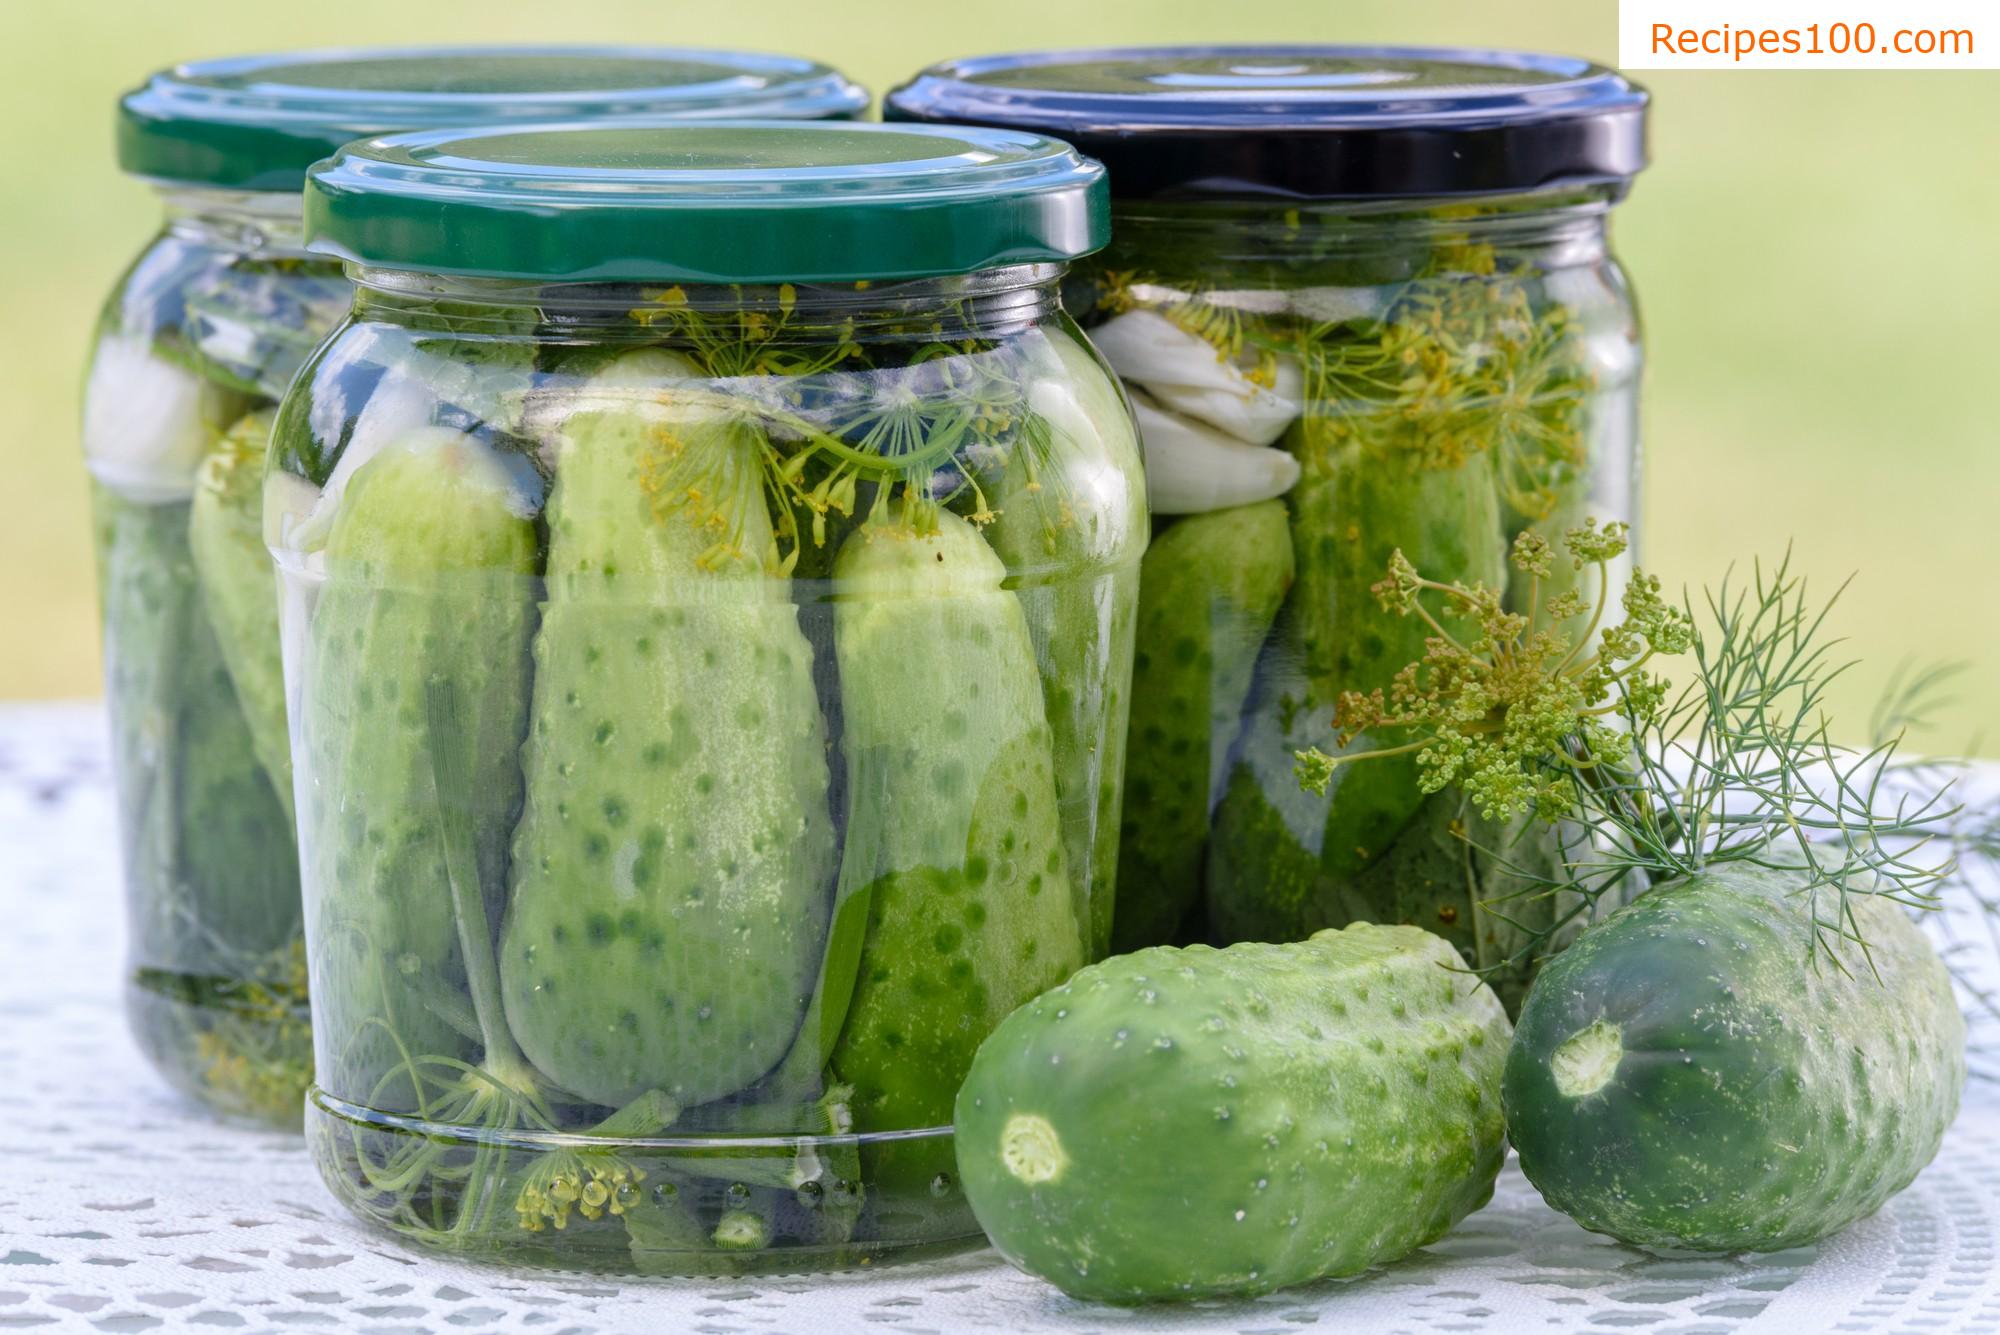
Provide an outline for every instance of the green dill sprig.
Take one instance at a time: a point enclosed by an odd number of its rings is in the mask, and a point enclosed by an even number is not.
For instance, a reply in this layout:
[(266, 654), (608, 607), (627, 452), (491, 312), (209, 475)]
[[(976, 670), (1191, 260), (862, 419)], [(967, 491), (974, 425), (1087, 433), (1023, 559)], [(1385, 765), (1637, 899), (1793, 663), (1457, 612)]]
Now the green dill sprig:
[[(1858, 896), (1880, 896), (1917, 910), (1936, 907), (1940, 883), (1953, 873), (1952, 832), (1963, 814), (1948, 782), (1912, 785), (1898, 755), (1902, 731), (1857, 749), (1835, 742), (1825, 711), (1827, 689), (1850, 668), (1824, 630), (1833, 600), (1817, 604), (1787, 557), (1676, 608), (1662, 600), (1656, 579), (1635, 572), (1622, 594), (1624, 621), (1601, 630), (1611, 586), (1610, 566), (1625, 550), (1622, 526), (1572, 530), (1566, 543), (1572, 560), (1598, 569), (1595, 600), (1565, 594), (1537, 617), (1509, 614), (1488, 589), (1428, 582), (1398, 556), (1377, 592), (1390, 614), (1428, 616), (1416, 593), (1434, 591), (1473, 614), (1481, 634), (1466, 645), (1439, 631), (1386, 695), (1349, 695), (1340, 704), (1342, 736), (1409, 733), (1406, 743), (1332, 756), (1316, 750), (1298, 753), (1301, 785), (1321, 789), (1334, 767), (1384, 754), (1414, 752), (1427, 792), (1455, 784), (1491, 815), (1531, 811), (1564, 827), (1562, 870), (1554, 877), (1519, 868), (1527, 884), (1514, 897), (1575, 893), (1581, 900), (1564, 922), (1534, 932), (1507, 965), (1532, 960), (1561, 928), (1606, 895), (1736, 862), (1793, 875), (1814, 929), (1815, 953), (1844, 968), (1842, 943), (1868, 950), (1853, 910)], [(1695, 671), (1678, 689), (1645, 668), (1653, 658), (1686, 653)], [(1515, 567), (1537, 580), (1548, 573), (1547, 549), (1531, 539), (1515, 548)]]
[(731, 287), (735, 301), (714, 306), (696, 303), (681, 285), (644, 293), (646, 304), (629, 312), (633, 322), (688, 350), (715, 377), (812, 375), (864, 358), (864, 349), (856, 340), (852, 319), (829, 325), (825, 320), (799, 316), (795, 285), (780, 284), (772, 301), (753, 301), (741, 286)]
[[(1964, 805), (1948, 823), (1945, 841), (1952, 855), (1952, 873), (1938, 885), (1936, 923), (1943, 956), (1970, 1022), (1968, 1052), (1974, 1076), (2000, 1081), (2000, 979), (2000, 856), (2000, 791)], [(1934, 727), (1938, 712), (1955, 701), (1954, 683), (1968, 670), (1968, 664), (1953, 662), (1922, 664), (1905, 663), (1896, 668), (1879, 699), (1872, 718), (1871, 735), (1877, 745)], [(1897, 758), (1887, 767), (1892, 781), (1916, 792), (1934, 792), (1971, 778), (1969, 757), (1980, 751), (1979, 739), (1969, 739), (1956, 755)]]
[(1945, 936), (1944, 957), (1974, 1025), (1970, 1050), (1976, 1059), (1973, 1070), (1984, 1078), (2000, 1081), (2000, 1064), (1995, 1064), (1997, 1043), (1993, 1031), (2000, 1026), (2000, 980), (1993, 963), (2000, 958), (2000, 800), (1966, 814), (1953, 831), (1952, 846), (1957, 866), (1942, 895), (1944, 912), (1938, 915)]
[[(1386, 615), (1421, 617), (1431, 630), (1423, 661), (1402, 668), (1386, 691), (1344, 692), (1337, 702), (1338, 742), (1346, 749), (1361, 735), (1410, 737), (1398, 745), (1329, 755), (1315, 748), (1299, 754), (1301, 786), (1323, 795), (1337, 765), (1414, 752), (1425, 794), (1457, 783), (1488, 819), (1504, 820), (1531, 811), (1553, 823), (1577, 812), (1584, 774), (1624, 757), (1627, 736), (1608, 721), (1629, 709), (1653, 713), (1663, 700), (1664, 682), (1645, 669), (1656, 656), (1682, 654), (1692, 639), (1688, 617), (1661, 599), (1657, 579), (1635, 574), (1623, 591), (1624, 620), (1609, 628), (1600, 624), (1610, 600), (1612, 565), (1627, 549), (1627, 527), (1592, 523), (1566, 534), (1567, 559), (1577, 571), (1596, 570), (1597, 598), (1589, 605), (1576, 587), (1543, 603), (1541, 590), (1557, 559), (1547, 540), (1530, 530), (1516, 540), (1510, 562), (1529, 583), (1528, 612), (1508, 611), (1499, 590), (1426, 580), (1398, 550), (1375, 593)], [(1425, 592), (1441, 596), (1456, 622), (1477, 626), (1477, 636), (1461, 641), (1421, 601)]]
[[(979, 327), (971, 308), (922, 315), (832, 313), (801, 302), (797, 289), (786, 283), (767, 301), (735, 288), (734, 303), (702, 305), (678, 287), (647, 293), (648, 304), (629, 313), (634, 322), (698, 363), (709, 381), (675, 389), (687, 421), (667, 434), (670, 455), (695, 414), (711, 419), (709, 426), (754, 436), (779, 549), (764, 557), (776, 573), (791, 573), (806, 543), (824, 548), (832, 518), (882, 524), (895, 504), (899, 523), (921, 533), (933, 530), (939, 509), (952, 508), (982, 527), (999, 517), (981, 484), (982, 460), (1018, 454), (1030, 470), (1045, 464), (1051, 448), (1047, 423), (1028, 406), (1033, 377), (1018, 342), (966, 333)], [(862, 325), (899, 337), (860, 337)], [(724, 543), (720, 557), (735, 559)]]
[(1857, 749), (1834, 741), (1825, 707), (1825, 693), (1852, 665), (1825, 634), (1825, 621), (1839, 595), (1816, 604), (1803, 578), (1792, 574), (1789, 552), (1774, 568), (1754, 564), (1748, 584), (1733, 588), (1729, 579), (1705, 598), (1706, 624), (1693, 638), (1694, 678), (1659, 709), (1625, 711), (1633, 735), (1634, 788), (1643, 798), (1637, 819), (1602, 823), (1614, 852), (1660, 876), (1690, 875), (1717, 863), (1739, 861), (1798, 874), (1819, 946), (1838, 964), (1837, 940), (1867, 948), (1852, 912), (1857, 895), (1879, 895), (1920, 910), (1936, 906), (1936, 886), (1952, 873), (1952, 858), (1932, 856), (1959, 814), (1950, 783), (1915, 790), (1897, 781), (1900, 732)]

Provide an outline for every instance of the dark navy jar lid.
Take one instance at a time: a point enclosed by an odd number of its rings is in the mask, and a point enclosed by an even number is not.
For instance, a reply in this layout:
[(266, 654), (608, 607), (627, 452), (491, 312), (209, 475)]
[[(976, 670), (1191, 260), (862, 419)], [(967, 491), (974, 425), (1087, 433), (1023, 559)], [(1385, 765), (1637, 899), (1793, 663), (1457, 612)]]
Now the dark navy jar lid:
[(982, 56), (932, 66), (892, 92), (885, 101), (885, 118), (1004, 126), (1058, 136), (1107, 164), (1113, 198), (1275, 197), (1301, 199), (1409, 198), (1523, 192), (1574, 184), (1625, 180), (1646, 166), (1646, 92), (1613, 70), (1571, 57), (1499, 51), (1409, 47), (1313, 46), (1127, 48)]

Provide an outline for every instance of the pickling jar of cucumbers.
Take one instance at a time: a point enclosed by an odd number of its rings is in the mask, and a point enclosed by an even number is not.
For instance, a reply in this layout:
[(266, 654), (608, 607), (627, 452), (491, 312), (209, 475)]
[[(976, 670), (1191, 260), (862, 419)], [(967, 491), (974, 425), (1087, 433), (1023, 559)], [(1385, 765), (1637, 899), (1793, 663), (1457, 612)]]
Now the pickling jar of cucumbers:
[(424, 133), (361, 141), (314, 169), (305, 194), (309, 249), (347, 261), (353, 311), (293, 383), (273, 433), (263, 512), (280, 579), (317, 1051), (307, 1133), (325, 1180), (358, 1215), (409, 1240), (457, 1252), (616, 1272), (683, 1274), (853, 1265), (978, 1241), (954, 1173), (951, 1102), (978, 1043), (1007, 1013), (1098, 954), (1105, 937), (1138, 570), (1148, 531), (1140, 452), (1124, 398), (1057, 299), (1063, 267), (1105, 240), (1103, 170), (1059, 142), (1005, 130), (738, 122)]
[(297, 1127), (310, 1068), (310, 1041), (274, 578), (261, 535), (261, 467), (273, 411), (295, 370), (346, 310), (350, 293), (337, 262), (305, 251), (298, 193), (309, 165), (363, 132), (543, 116), (759, 114), (810, 117), (857, 115), (867, 95), (832, 70), (793, 58), (632, 48), (528, 48), (286, 54), (187, 64), (160, 73), (120, 103), (119, 165), (156, 189), (166, 220), (109, 297), (98, 326), (81, 416), (84, 452), (92, 475), (109, 700), (130, 928), (127, 1010), (140, 1048), (169, 1082), (225, 1115)]
[[(1398, 551), (1426, 581), (1485, 585), (1523, 617), (1544, 620), (1578, 580), (1561, 541), (1570, 528), (1634, 517), (1640, 341), (1631, 292), (1606, 236), (1609, 216), (1645, 160), (1645, 94), (1611, 71), (1567, 58), (1477, 51), (1277, 47), (1108, 51), (984, 57), (931, 68), (887, 98), (889, 118), (997, 124), (1061, 135), (1107, 164), (1114, 201), (1113, 243), (1074, 275), (1070, 305), (1129, 389), (1142, 431), (1155, 528), (1142, 579), (1114, 938), (1120, 948), (1187, 939), (1288, 941), (1354, 920), (1413, 923), (1448, 937), (1479, 967), (1507, 961), (1525, 918), (1568, 910), (1531, 890), (1558, 833), (1491, 823), (1456, 796), (1421, 792), (1413, 750), (1338, 769), (1326, 795), (1302, 790), (1294, 756), (1313, 746), (1336, 756), (1394, 747), (1352, 720), (1396, 716), (1399, 675), (1438, 637), (1453, 644), (1473, 630), (1427, 588), (1412, 615), (1391, 615), (1376, 593)], [(1524, 534), (1544, 537), (1556, 552), (1544, 577), (1509, 559)], [(1510, 966), (1492, 979), (1511, 1005), (1525, 972)], [(1617, 587), (1580, 591), (1616, 603)]]

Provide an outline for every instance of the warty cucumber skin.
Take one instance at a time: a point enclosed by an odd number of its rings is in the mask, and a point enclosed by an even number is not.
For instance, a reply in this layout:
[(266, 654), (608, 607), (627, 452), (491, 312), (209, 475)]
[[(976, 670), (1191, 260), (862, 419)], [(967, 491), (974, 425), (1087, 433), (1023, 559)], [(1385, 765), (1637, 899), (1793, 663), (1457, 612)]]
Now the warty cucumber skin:
[(1358, 925), (1292, 944), (1148, 949), (1095, 964), (1010, 1016), (982, 1046), (955, 1104), (959, 1169), (976, 1218), (1005, 1257), (1077, 1298), (1116, 1303), (1261, 1293), (1390, 1261), (1438, 1238), (1490, 1198), (1505, 1148), (1498, 1088), (1510, 1027), (1495, 997), (1460, 971), (1452, 947), (1417, 928)]
[(1781, 1250), (1817, 1241), (1876, 1210), (1932, 1160), (1956, 1111), (1965, 1076), (1964, 1027), (1944, 964), (1905, 911), (1880, 897), (1850, 899), (1868, 955), (1850, 947), (1813, 967), (1802, 875), (1738, 865), (1660, 886), (1589, 931), (1545, 966), (1521, 1015), (1503, 1086), (1511, 1135), (1524, 1171), (1549, 1203), (1589, 1229), (1636, 1244), (1721, 1252)]
[[(1001, 587), (1005, 567), (974, 528), (946, 512), (935, 535), (921, 538), (899, 528), (863, 529), (848, 540), (838, 559), (835, 640), (844, 704), (849, 808), (840, 889), (842, 900), (867, 895), (867, 926), (856, 985), (831, 1062), (839, 1079), (854, 1086), (854, 1128), (861, 1133), (947, 1125), (954, 1095), (979, 1043), (1012, 1009), (1065, 978), (1083, 963), (1084, 944), (1072, 905), (1041, 684), (1025, 618), (1015, 595)], [(876, 1152), (870, 1179), (892, 1191), (922, 1192), (952, 1165), (948, 1141), (933, 1140)]]
[(294, 793), (286, 715), (275, 575), (263, 534), (262, 509), (264, 461), (276, 410), (268, 407), (244, 416), (230, 428), (201, 463), (190, 513), (189, 542), (203, 597), (256, 749), (290, 821)]
[(1286, 507), (1276, 499), (1180, 518), (1154, 540), (1141, 564), (1138, 618), (1112, 947), (1121, 952), (1170, 942), (1200, 895), (1203, 853), (1219, 775), (1238, 729), (1256, 660), (1295, 573)]
[[(386, 447), (353, 473), (325, 541), (326, 580), (313, 607), (300, 670), (300, 833), (310, 895), (307, 922), (319, 1083), (336, 1097), (391, 1111), (414, 1111), (404, 1065), (410, 1058), (478, 1059), (480, 1047), (450, 1005), (463, 1007), (464, 961), (453, 900), (453, 860), (462, 853), (462, 874), (475, 877), (491, 921), (505, 893), (507, 841), (520, 805), (519, 746), (525, 729), (537, 538), (501, 462), (472, 437), (433, 427)], [(431, 702), (443, 688), (456, 705), (448, 728), (432, 718)], [(463, 773), (459, 791), (440, 791), (439, 774)]]
[[(525, 1055), (557, 1085), (594, 1103), (616, 1106), (654, 1088), (691, 1107), (737, 1092), (771, 1068), (792, 1044), (814, 980), (835, 866), (825, 732), (812, 679), (812, 654), (784, 579), (760, 567), (771, 536), (754, 440), (742, 424), (704, 432), (703, 409), (673, 408), (670, 391), (655, 401), (581, 414), (564, 429), (549, 506), (548, 596), (536, 641), (533, 719), (523, 754), (527, 800), (515, 840), (512, 895), (499, 953), (507, 1020)], [(685, 504), (659, 509), (649, 486), (673, 440), (680, 464), (716, 505), (740, 501), (742, 559), (705, 570), (696, 561), (720, 536)]]

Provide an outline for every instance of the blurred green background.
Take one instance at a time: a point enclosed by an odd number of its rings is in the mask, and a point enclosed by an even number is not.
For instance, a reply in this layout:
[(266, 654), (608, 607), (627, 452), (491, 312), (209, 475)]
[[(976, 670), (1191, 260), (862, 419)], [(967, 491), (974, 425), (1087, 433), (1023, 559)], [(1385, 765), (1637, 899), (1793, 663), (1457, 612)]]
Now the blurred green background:
[[(1637, 283), (1648, 332), (1644, 560), (1672, 586), (1714, 580), (1730, 561), (1795, 547), (1798, 563), (1827, 589), (1857, 572), (1834, 623), (1861, 662), (1835, 698), (1853, 731), (1894, 666), (1903, 659), (1964, 659), (1974, 664), (1924, 744), (1999, 751), (2000, 649), (2000, 434), (1992, 424), (2000, 269), (1993, 259), (2000, 196), (2000, 73), (1711, 73), (1641, 75), (1655, 93), (1654, 165), (1615, 219), (1616, 242)], [(157, 220), (148, 190), (118, 175), (110, 159), (113, 98), (155, 67), (183, 58), (333, 44), (587, 40), (741, 46), (818, 55), (880, 91), (932, 59), (987, 49), (1158, 41), (1409, 41), (1537, 47), (1615, 60), (1614, 0), (1237, 0), (1013, 0), (1001, 7), (885, 0), (767, 0), (751, 5), (622, 0), (555, 6), (472, 0), (345, 0), (336, 7), (195, 0), (52, 4), (12, 0), (0, 8), (0, 116), (12, 129), (0, 144), (0, 372), (9, 412), (0, 439), (0, 565), (14, 594), (0, 662), (0, 697), (75, 697), (97, 693), (96, 625), (84, 479), (75, 442), (79, 373), (96, 305)]]

